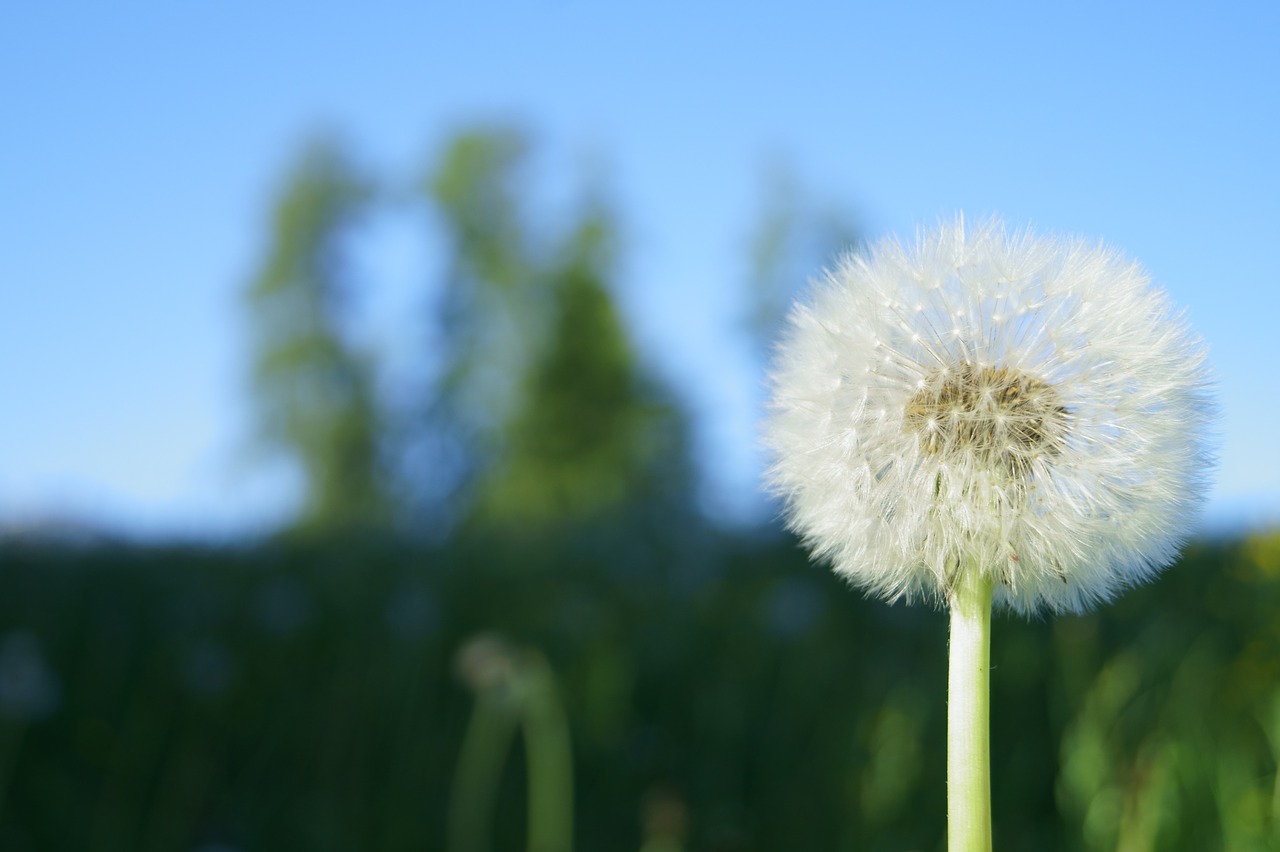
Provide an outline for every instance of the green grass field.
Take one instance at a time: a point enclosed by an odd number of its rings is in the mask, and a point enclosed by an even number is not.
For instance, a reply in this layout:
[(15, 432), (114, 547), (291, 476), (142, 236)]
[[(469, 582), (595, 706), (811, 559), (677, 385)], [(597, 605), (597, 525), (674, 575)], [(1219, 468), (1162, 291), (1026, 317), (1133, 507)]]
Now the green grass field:
[[(946, 614), (866, 601), (784, 539), (597, 530), (558, 537), (490, 537), (430, 550), (378, 539), (273, 544), (237, 549), (4, 546), (0, 558), (0, 850), (219, 850), (445, 850), (450, 796), (462, 738), (476, 700), (454, 669), (457, 650), (487, 630), (546, 656), (555, 674), (573, 736), (576, 848), (583, 850), (937, 850), (944, 844)], [(1196, 545), (1158, 581), (1091, 615), (1029, 622), (997, 615), (992, 656), (993, 807), (997, 848), (1013, 850), (1260, 850), (1280, 848), (1280, 537)], [(494, 849), (525, 849), (525, 754), (517, 741), (506, 761), (492, 816)]]

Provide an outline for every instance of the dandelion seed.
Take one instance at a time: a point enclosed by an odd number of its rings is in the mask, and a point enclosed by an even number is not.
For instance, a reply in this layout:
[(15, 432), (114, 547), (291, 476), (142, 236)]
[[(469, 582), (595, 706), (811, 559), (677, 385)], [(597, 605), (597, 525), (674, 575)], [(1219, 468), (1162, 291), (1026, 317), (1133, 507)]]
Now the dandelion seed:
[(846, 259), (814, 286), (810, 299), (794, 308), (772, 373), (773, 407), (765, 432), (776, 459), (768, 478), (786, 501), (790, 525), (837, 571), (875, 595), (891, 600), (944, 602), (959, 571), (980, 573), (994, 582), (995, 601), (1019, 612), (1081, 611), (1151, 577), (1175, 557), (1199, 510), (1207, 483), (1208, 382), (1203, 345), (1139, 266), (1105, 246), (1007, 231), (997, 220), (970, 229), (960, 219), (921, 235), (913, 250), (887, 239), (861, 258)]

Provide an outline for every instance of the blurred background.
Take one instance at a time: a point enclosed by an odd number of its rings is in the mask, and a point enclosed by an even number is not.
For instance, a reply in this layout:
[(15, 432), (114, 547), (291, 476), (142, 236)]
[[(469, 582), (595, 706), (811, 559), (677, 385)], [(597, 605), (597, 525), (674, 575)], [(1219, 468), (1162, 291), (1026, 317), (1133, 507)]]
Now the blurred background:
[(0, 850), (488, 849), (576, 847), (595, 850), (943, 849), (946, 615), (865, 601), (797, 549), (761, 489), (757, 434), (770, 341), (796, 291), (841, 252), (963, 212), (1104, 240), (1142, 262), (1208, 342), (1220, 400), (1218, 477), (1194, 545), (1161, 580), (1088, 617), (995, 621), (992, 690), (995, 835), (1005, 849), (1280, 849), (1280, 450), (1275, 439), (1280, 171), (1280, 11), (1272, 4), (1084, 4), (1043, 10), (1011, 4), (606, 5), (560, 2), (368, 5), (357, 12), (300, 3), (2, 9), (0, 25)]

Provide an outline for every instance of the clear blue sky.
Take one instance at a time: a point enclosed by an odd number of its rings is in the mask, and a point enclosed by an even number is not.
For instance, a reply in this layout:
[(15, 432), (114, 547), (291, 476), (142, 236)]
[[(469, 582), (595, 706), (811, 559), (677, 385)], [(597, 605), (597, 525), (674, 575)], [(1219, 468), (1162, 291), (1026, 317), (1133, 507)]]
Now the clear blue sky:
[[(412, 174), (451, 132), (475, 120), (516, 121), (535, 135), (546, 174), (571, 176), (584, 159), (604, 163), (628, 229), (625, 302), (646, 350), (697, 404), (716, 495), (749, 494), (757, 478), (752, 419), (759, 381), (733, 335), (735, 302), (767, 163), (788, 160), (813, 197), (855, 210), (868, 234), (905, 233), (958, 209), (1105, 239), (1144, 263), (1209, 341), (1221, 394), (1221, 469), (1208, 516), (1216, 523), (1280, 521), (1280, 396), (1275, 390), (1280, 362), (1280, 4), (646, 3), (369, 3), (340, 12), (317, 3), (7, 4), (0, 14), (0, 524), (70, 517), (145, 536), (221, 535), (262, 528), (288, 514), (295, 494), (288, 476), (245, 453), (249, 428), (240, 294), (262, 251), (269, 202), (301, 140), (319, 127), (336, 128), (383, 175)], [(431, 264), (387, 239), (387, 280)]]

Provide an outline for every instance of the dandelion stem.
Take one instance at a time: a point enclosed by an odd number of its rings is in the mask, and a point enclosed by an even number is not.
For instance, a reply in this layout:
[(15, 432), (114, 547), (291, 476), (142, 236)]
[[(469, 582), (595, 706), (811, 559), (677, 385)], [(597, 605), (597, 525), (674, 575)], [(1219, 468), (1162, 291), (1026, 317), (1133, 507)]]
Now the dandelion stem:
[(571, 852), (573, 824), (573, 792), (571, 744), (568, 723), (557, 692), (554, 675), (546, 660), (539, 654), (529, 659), (529, 685), (524, 714), (524, 729), (529, 783), (528, 852)]
[(462, 745), (449, 816), (449, 852), (481, 852), (489, 847), (504, 760), (519, 725), (525, 740), (528, 798), (528, 852), (572, 852), (573, 814), (573, 775), (570, 731), (550, 664), (537, 650), (515, 651), (494, 636), (481, 636), (469, 643), (459, 652), (459, 672), (477, 691), (477, 703)]
[(988, 852), (992, 849), (990, 791), (989, 726), (989, 671), (992, 580), (970, 565), (968, 570), (964, 570), (951, 596), (948, 703), (948, 852)]
[(488, 849), (491, 841), (490, 833), (504, 761), (515, 734), (518, 718), (509, 706), (511, 698), (500, 691), (489, 689), (480, 693), (464, 738), (454, 781), (449, 818), (449, 852), (483, 852)]

